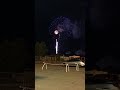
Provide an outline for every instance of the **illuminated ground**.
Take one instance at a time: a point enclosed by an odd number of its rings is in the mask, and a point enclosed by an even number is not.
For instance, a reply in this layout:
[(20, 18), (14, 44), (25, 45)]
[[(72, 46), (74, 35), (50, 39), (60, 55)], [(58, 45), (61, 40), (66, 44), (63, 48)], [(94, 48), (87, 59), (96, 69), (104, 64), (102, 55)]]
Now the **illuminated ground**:
[(36, 64), (35, 67), (35, 87), (36, 89), (34, 90), (85, 90), (85, 68), (80, 68), (80, 71), (76, 71), (75, 68), (76, 67), (70, 67), (70, 72), (65, 73), (67, 72), (65, 72), (65, 67), (61, 66), (48, 66), (48, 70), (43, 70), (42, 72), (41, 67), (43, 65), (39, 64)]

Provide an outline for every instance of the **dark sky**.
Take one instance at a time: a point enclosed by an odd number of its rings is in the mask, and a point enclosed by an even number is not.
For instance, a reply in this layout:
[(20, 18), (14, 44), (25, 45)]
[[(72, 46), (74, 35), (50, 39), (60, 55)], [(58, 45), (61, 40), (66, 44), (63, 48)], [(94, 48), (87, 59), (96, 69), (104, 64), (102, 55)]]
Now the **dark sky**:
[[(96, 0), (98, 1), (92, 0), (90, 3), (89, 7), (92, 7), (88, 9), (88, 26), (91, 31), (91, 40), (92, 38), (91, 42), (97, 42), (95, 43), (90, 43), (95, 45), (92, 46), (100, 47), (101, 46), (99, 49), (104, 50), (102, 49), (101, 48), (107, 48), (105, 49), (108, 50), (110, 52), (116, 48), (117, 46), (119, 49), (118, 44), (119, 40), (118, 36), (119, 24), (119, 6), (117, 2), (110, 2), (110, 1), (108, 2), (104, 0)], [(94, 39), (95, 38), (97, 39)]]
[[(49, 25), (53, 18), (57, 17), (58, 16), (68, 16), (74, 19), (76, 19), (80, 20), (84, 18), (85, 20), (85, 24), (86, 38), (90, 40), (86, 40), (86, 44), (90, 47), (96, 49), (92, 51), (99, 51), (100, 54), (104, 49), (105, 54), (106, 53), (113, 51), (112, 52), (116, 50), (116, 47), (120, 48), (119, 47), (118, 43), (119, 41), (118, 37), (119, 37), (118, 33), (119, 27), (119, 7), (118, 3), (114, 1), (114, 2), (102, 0), (77, 0), (73, 2), (72, 0), (57, 0), (50, 2), (52, 1), (46, 0), (36, 0), (35, 5), (35, 26), (36, 36), (36, 40), (41, 41), (47, 40), (49, 36), (49, 28), (48, 30)], [(94, 48), (96, 47), (97, 49)]]
[(43, 40), (47, 38), (49, 36), (46, 34), (49, 34), (49, 26), (50, 24), (53, 20), (53, 18), (61, 16), (65, 16), (69, 17), (73, 19), (80, 19), (83, 15), (85, 13), (86, 3), (84, 0), (79, 0), (81, 1), (72, 2), (71, 0), (67, 1), (69, 0), (55, 0), (51, 2), (52, 1), (46, 0), (36, 0), (35, 7), (35, 12), (36, 10), (35, 17), (35, 28), (37, 35), (36, 34), (37, 39), (41, 40), (39, 39), (42, 39)]
[[(56, 0), (52, 1), (46, 0), (36, 0), (35, 5), (35, 26), (36, 40), (40, 42), (40, 41), (44, 41), (47, 42), (47, 46), (48, 45), (53, 42), (51, 41), (52, 39), (49, 32), (49, 28), (52, 21), (56, 18), (62, 16), (67, 17), (73, 20), (84, 21), (85, 21), (86, 15), (87, 5), (87, 1), (83, 0), (77, 0), (73, 2), (72, 0)], [(74, 42), (75, 42), (75, 41), (71, 39), (71, 41), (69, 45), (70, 47), (74, 47), (78, 46), (80, 49), (80, 40), (77, 40), (79, 41), (75, 44), (71, 44)], [(51, 47), (49, 48), (53, 48), (55, 47)], [(54, 46), (53, 44), (52, 46)]]
[[(118, 2), (114, 1), (100, 0), (91, 0), (89, 3), (89, 7), (87, 12), (88, 14), (87, 13), (86, 32), (86, 56), (88, 59), (88, 61), (86, 63), (86, 67), (90, 65), (93, 66), (94, 66), (96, 61), (102, 59), (100, 58), (104, 58), (106, 56), (113, 56), (113, 60), (114, 62), (116, 57), (118, 61), (120, 59), (118, 54), (120, 50), (119, 37), (120, 22), (119, 24), (120, 19), (119, 16), (120, 16), (119, 11), (119, 6)], [(92, 59), (92, 63), (91, 61)]]

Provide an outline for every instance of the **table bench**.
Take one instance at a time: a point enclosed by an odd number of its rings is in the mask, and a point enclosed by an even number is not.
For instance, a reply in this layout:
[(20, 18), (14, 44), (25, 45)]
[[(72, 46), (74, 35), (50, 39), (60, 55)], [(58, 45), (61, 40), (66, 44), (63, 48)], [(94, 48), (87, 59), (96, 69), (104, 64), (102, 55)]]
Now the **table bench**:
[(70, 71), (69, 70), (69, 66), (70, 65), (61, 63), (57, 64), (58, 63), (55, 64), (43, 62), (42, 70), (43, 70), (45, 65), (46, 69), (47, 69), (48, 65), (58, 65), (56, 66), (60, 65), (64, 66), (65, 64), (66, 68), (66, 72)]
[(66, 72), (70, 71), (69, 66), (73, 64), (76, 66), (76, 71), (79, 71), (79, 65), (82, 66), (86, 65), (81, 61), (76, 61), (78, 62), (69, 62), (57, 63), (54, 64), (50, 63), (43, 62), (42, 70), (43, 70), (45, 66), (47, 70), (48, 65), (58, 65), (56, 66), (60, 65), (64, 66), (65, 64), (66, 68), (66, 70), (65, 68)]

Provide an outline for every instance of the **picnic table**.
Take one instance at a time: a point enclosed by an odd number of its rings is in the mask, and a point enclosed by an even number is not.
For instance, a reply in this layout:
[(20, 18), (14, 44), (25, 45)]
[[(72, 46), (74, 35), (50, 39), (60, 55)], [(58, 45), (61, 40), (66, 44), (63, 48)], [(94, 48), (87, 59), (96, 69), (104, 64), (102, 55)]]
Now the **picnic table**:
[(81, 61), (71, 61), (73, 62), (69, 62), (57, 63), (55, 64), (43, 62), (42, 70), (43, 70), (45, 66), (47, 70), (48, 65), (65, 65), (66, 67), (66, 72), (70, 71), (69, 66), (71, 65), (75, 65), (76, 67), (76, 71), (79, 71), (79, 64), (81, 66), (85, 66), (85, 63)]

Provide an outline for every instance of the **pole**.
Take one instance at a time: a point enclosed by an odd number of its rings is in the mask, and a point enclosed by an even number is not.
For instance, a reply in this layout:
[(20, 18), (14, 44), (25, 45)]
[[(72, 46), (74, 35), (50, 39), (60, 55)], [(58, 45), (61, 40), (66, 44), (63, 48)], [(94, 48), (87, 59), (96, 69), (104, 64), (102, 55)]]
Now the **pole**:
[(56, 38), (56, 48), (55, 46), (56, 50), (56, 54), (58, 54), (58, 40)]

